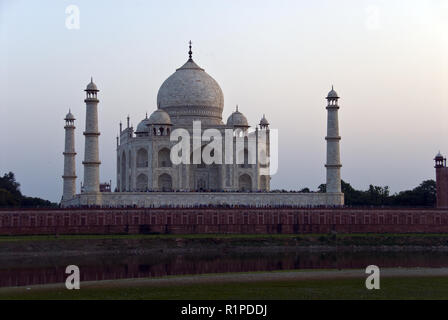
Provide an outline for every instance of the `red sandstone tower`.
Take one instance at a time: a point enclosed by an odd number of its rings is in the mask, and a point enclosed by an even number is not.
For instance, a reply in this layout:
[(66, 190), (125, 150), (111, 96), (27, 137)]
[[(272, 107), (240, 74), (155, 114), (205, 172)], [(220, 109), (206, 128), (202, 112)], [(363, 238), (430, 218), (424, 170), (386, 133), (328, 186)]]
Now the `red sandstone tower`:
[(446, 165), (446, 158), (443, 157), (440, 152), (436, 155), (435, 159), (436, 179), (437, 201), (437, 208), (448, 208), (448, 169)]

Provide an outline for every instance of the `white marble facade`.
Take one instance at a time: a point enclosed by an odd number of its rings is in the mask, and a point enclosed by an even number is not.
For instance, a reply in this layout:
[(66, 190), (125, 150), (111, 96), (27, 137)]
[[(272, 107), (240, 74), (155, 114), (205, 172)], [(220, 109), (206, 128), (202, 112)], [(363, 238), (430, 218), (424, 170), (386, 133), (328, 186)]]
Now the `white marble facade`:
[[(252, 148), (247, 143), (254, 142), (256, 153), (269, 156), (269, 148), (266, 143), (269, 138), (269, 124), (264, 116), (255, 130), (248, 134), (244, 149), (239, 151), (243, 163), (237, 161), (237, 151), (232, 152), (234, 160), (231, 164), (187, 164), (173, 165), (170, 160), (170, 150), (177, 142), (170, 142), (170, 132), (180, 128), (188, 130), (191, 137), (191, 147), (193, 143), (193, 121), (200, 121), (201, 129), (217, 129), (225, 137), (224, 129), (231, 129), (237, 134), (247, 133), (250, 127), (245, 116), (238, 110), (232, 113), (225, 124), (221, 119), (224, 106), (224, 97), (219, 84), (190, 58), (190, 59), (164, 82), (159, 90), (157, 98), (157, 110), (140, 122), (135, 130), (129, 126), (129, 118), (125, 129), (120, 124), (120, 134), (117, 140), (117, 192), (173, 191), (270, 191), (270, 179), (268, 167), (258, 161), (252, 161), (250, 156)], [(225, 159), (224, 141), (221, 159)], [(202, 142), (203, 147), (209, 142)], [(234, 140), (238, 139), (235, 135)]]
[[(163, 82), (158, 92), (156, 110), (142, 120), (135, 129), (130, 124), (129, 115), (125, 127), (120, 123), (116, 146), (116, 187), (114, 192), (99, 192), (99, 168), (101, 163), (98, 154), (99, 137), (97, 88), (92, 79), (86, 89), (86, 115), (84, 175), (84, 187), (80, 194), (76, 194), (75, 183), (74, 117), (70, 114), (66, 118), (66, 137), (64, 178), (64, 192), (61, 205), (65, 207), (92, 205), (111, 207), (133, 206), (148, 207), (212, 205), (291, 206), (331, 206), (344, 204), (344, 196), (341, 192), (341, 167), (339, 145), (340, 140), (338, 123), (339, 97), (333, 89), (328, 93), (327, 144), (327, 193), (282, 193), (270, 192), (271, 177), (269, 163), (263, 160), (272, 156), (270, 144), (272, 132), (264, 115), (256, 126), (251, 129), (245, 116), (236, 108), (224, 124), (222, 117), (224, 106), (224, 95), (218, 83), (192, 60), (191, 45), (188, 61)], [(202, 141), (197, 144), (193, 134), (199, 121), (202, 133), (209, 129), (219, 132), (223, 138), (222, 145), (222, 159), (225, 164), (205, 164), (195, 157), (194, 148), (202, 150), (210, 142)], [(190, 161), (196, 164), (172, 164), (171, 148), (179, 142), (170, 140), (171, 134), (181, 129), (190, 134)], [(226, 145), (226, 141), (232, 141), (231, 149)]]

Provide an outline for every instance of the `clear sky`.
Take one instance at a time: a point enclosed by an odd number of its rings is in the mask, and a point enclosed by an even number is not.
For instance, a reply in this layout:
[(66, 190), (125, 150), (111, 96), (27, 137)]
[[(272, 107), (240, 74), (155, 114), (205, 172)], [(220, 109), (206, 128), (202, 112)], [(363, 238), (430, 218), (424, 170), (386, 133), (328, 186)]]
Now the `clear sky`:
[[(307, 186), (313, 189), (325, 181), (325, 143), (326, 123), (325, 96), (333, 83), (341, 98), (340, 115), (342, 178), (357, 188), (366, 189), (369, 184), (388, 185), (394, 192), (415, 187), (423, 180), (434, 178), (433, 159), (436, 152), (448, 153), (448, 0), (397, 0), (235, 1), (109, 1), (0, 0), (0, 174), (10, 171), (15, 172), (24, 194), (59, 201), (62, 191), (64, 117), (70, 107), (76, 118), (77, 177), (83, 177), (82, 162), (84, 150), (83, 132), (85, 123), (84, 89), (92, 75), (99, 89), (101, 181), (115, 181), (115, 142), (119, 122), (129, 114), (135, 127), (144, 116), (156, 109), (157, 91), (164, 80), (187, 60), (188, 40), (193, 40), (194, 59), (222, 86), (225, 98), (224, 121), (237, 105), (254, 126), (265, 113), (273, 128), (279, 128), (280, 149), (279, 170), (272, 180), (272, 188), (299, 189)], [(66, 8), (75, 4), (80, 10), (80, 29), (66, 29)]]

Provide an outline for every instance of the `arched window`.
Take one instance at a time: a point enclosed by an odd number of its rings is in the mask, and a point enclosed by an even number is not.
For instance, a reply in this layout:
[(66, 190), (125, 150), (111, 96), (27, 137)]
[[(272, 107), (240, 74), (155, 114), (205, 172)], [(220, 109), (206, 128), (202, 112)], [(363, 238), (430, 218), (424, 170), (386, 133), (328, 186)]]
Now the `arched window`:
[(207, 188), (207, 184), (205, 180), (206, 179), (200, 178), (197, 183), (197, 190), (201, 191), (205, 191)]
[(148, 188), (148, 177), (144, 174), (139, 174), (137, 178), (137, 190), (141, 192), (143, 192), (147, 190)]
[(158, 184), (160, 192), (161, 191), (172, 191), (172, 179), (170, 175), (165, 173), (161, 175), (160, 175), (158, 179)]
[(137, 167), (139, 168), (143, 168), (148, 167), (148, 153), (146, 149), (142, 148), (138, 150), (137, 155)]
[(247, 174), (244, 174), (239, 177), (239, 190), (242, 191), (250, 191), (252, 188), (252, 181), (251, 177)]
[(167, 148), (162, 148), (158, 153), (158, 167), (172, 167), (172, 165), (170, 157), (170, 150)]

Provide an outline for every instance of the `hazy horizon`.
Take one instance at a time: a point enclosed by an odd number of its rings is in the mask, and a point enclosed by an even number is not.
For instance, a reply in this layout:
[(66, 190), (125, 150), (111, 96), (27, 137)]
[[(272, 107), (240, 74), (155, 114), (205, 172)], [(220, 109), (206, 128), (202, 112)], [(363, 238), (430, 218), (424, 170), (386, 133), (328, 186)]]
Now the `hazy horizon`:
[[(279, 171), (272, 179), (271, 189), (299, 190), (307, 186), (314, 191), (325, 179), (326, 95), (333, 85), (341, 97), (339, 116), (341, 140), (342, 179), (358, 189), (367, 189), (369, 184), (390, 186), (392, 192), (413, 188), (424, 180), (435, 178), (433, 158), (438, 151), (448, 155), (448, 109), (448, 2), (443, 0), (423, 1), (335, 1), (219, 1), (57, 1), (0, 1), (0, 134), (1, 138), (0, 175), (13, 171), (24, 195), (59, 201), (62, 193), (64, 134), (64, 117), (70, 107), (76, 118), (77, 193), (83, 176), (85, 109), (84, 90), (92, 75), (99, 88), (99, 107), (101, 182), (116, 181), (116, 139), (120, 120), (125, 124), (128, 113), (134, 127), (148, 114), (155, 110), (157, 92), (163, 81), (187, 60), (188, 41), (193, 40), (193, 59), (219, 83), (224, 93), (225, 104), (223, 118), (224, 123), (237, 104), (254, 127), (265, 113), (273, 128), (279, 129)], [(80, 9), (80, 30), (66, 29), (66, 8), (74, 4)]]

